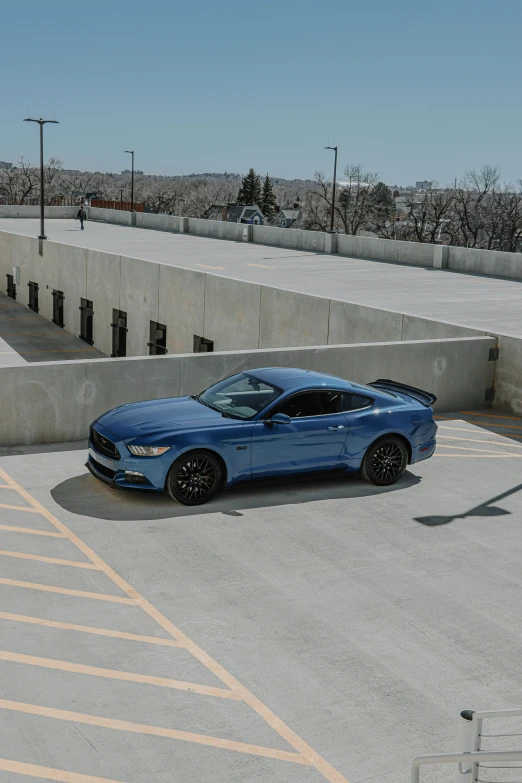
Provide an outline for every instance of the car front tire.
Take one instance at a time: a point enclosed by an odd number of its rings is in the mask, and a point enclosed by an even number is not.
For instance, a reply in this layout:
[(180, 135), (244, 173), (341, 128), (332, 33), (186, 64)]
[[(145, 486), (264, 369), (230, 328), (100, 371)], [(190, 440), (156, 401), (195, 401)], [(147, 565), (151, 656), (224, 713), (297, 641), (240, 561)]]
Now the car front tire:
[(361, 477), (368, 482), (378, 486), (387, 486), (395, 483), (403, 475), (408, 463), (408, 454), (406, 446), (400, 438), (393, 436), (385, 436), (369, 446), (362, 463), (360, 473)]
[(173, 463), (166, 480), (166, 491), (171, 498), (182, 504), (189, 506), (202, 505), (212, 498), (217, 492), (221, 486), (222, 480), (222, 469), (219, 460), (209, 452), (203, 451), (194, 451), (183, 455)]

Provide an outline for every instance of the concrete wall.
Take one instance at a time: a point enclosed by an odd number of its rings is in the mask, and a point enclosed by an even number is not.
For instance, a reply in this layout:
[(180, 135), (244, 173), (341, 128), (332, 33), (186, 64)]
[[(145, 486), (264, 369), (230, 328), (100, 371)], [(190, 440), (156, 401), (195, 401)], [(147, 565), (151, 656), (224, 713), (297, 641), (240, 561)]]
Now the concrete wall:
[(425, 267), (433, 267), (435, 245), (416, 243), (359, 236), (354, 236), (339, 234), (337, 238), (337, 253), (346, 256)]
[[(40, 205), (33, 206), (27, 205), (0, 205), (0, 218), (40, 218)], [(44, 211), (44, 217), (56, 219), (62, 218), (71, 219), (76, 218), (79, 208), (78, 206), (45, 206)]]
[(195, 393), (221, 378), (249, 368), (267, 366), (294, 366), (326, 372), (359, 382), (368, 382), (380, 377), (390, 377), (434, 392), (438, 397), (437, 410), (472, 408), (483, 404), (484, 390), (492, 384), (493, 363), (488, 361), (488, 354), (495, 341), (487, 337), (396, 343), (383, 343), (270, 350), (220, 353), (87, 361), (42, 363), (2, 368), (0, 372), (0, 408), (2, 415), (0, 446), (69, 441), (86, 438), (91, 420), (116, 405), (139, 400)]
[(131, 226), (131, 213), (127, 211), (108, 209), (88, 207), (86, 211), (89, 220), (96, 220), (109, 223), (127, 226)]
[(522, 254), (449, 246), (448, 251), (448, 268), (461, 272), (505, 277), (512, 279), (522, 279)]
[(253, 243), (303, 250), (314, 253), (315, 252), (319, 253), (325, 251), (325, 234), (320, 232), (311, 231), (307, 231), (299, 229), (285, 229), (269, 226), (257, 226), (253, 225)]

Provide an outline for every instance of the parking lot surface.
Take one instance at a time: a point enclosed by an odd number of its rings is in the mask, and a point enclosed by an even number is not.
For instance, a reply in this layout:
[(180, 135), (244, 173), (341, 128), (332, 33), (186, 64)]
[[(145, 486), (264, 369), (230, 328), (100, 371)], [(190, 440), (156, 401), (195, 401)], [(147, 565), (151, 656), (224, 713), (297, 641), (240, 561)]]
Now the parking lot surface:
[(519, 673), (522, 607), (521, 477), (522, 419), (486, 411), (440, 417), (438, 449), (434, 458), (410, 469), (396, 487), (379, 489), (354, 478), (329, 478), (250, 486), (223, 494), (202, 508), (184, 508), (161, 496), (112, 490), (86, 473), (84, 443), (0, 450), (0, 783), (51, 779), (68, 783), (236, 783), (405, 782), (414, 755), (454, 750), (457, 713), (465, 707), (494, 709), (519, 706), (522, 695)]
[[(49, 240), (194, 270), (201, 272), (364, 305), (457, 324), (522, 337), (522, 324), (520, 313), (521, 282), (458, 273), (450, 271), (416, 267), (246, 243), (221, 240), (92, 222), (87, 222), (85, 231), (81, 233), (78, 222), (71, 220), (46, 220), (46, 227)], [(1, 219), (0, 230), (32, 236), (38, 236), (39, 221), (30, 219)]]

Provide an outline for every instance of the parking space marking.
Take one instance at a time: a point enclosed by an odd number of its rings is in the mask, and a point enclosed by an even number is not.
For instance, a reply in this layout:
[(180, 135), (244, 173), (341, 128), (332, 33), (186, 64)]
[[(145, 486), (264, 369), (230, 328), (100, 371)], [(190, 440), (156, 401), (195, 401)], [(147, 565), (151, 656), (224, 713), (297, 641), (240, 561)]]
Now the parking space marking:
[(26, 511), (32, 513), (36, 512), (37, 513), (38, 513), (35, 508), (24, 506), (20, 506), (0, 503), (0, 508), (3, 508), (9, 510), (22, 511)]
[(252, 263), (244, 262), (245, 265), (253, 267), (258, 267), (272, 270), (277, 268), (278, 267), (256, 263)]
[(494, 450), (490, 450), (471, 447), (457, 446), (453, 446), (449, 444), (443, 444), (443, 448), (452, 449), (463, 451), (479, 452), (485, 454), (508, 456), (512, 456), (514, 458), (522, 458), (522, 455), (506, 452), (499, 452)]
[(209, 269), (219, 270), (224, 271), (224, 268), (220, 266), (214, 266), (203, 264), (195, 264), (195, 266), (204, 268)]
[(50, 537), (61, 538), (66, 538), (66, 536), (61, 533), (54, 531), (48, 531), (30, 528), (0, 524), (0, 530), (15, 532), (25, 533), (33, 535), (38, 535)]
[(23, 581), (0, 577), (0, 584), (18, 587), (62, 594), (98, 600), (118, 603), (135, 606), (137, 603), (134, 599), (123, 597), (91, 592), (59, 587), (54, 586)]
[(481, 413), (470, 411), (461, 411), (461, 413), (467, 415), (471, 415), (475, 417), (481, 417), (503, 419), (522, 421), (521, 417), (512, 416), (496, 415), (498, 414)]
[[(82, 540), (0, 467), (0, 479), (12, 486), (23, 499), (70, 541), (92, 562), (100, 566), (104, 574), (127, 595), (128, 599), (110, 596), (110, 600), (137, 605), (167, 633), (189, 652), (260, 717), (297, 752), (290, 752), (257, 746), (186, 732), (134, 724), (43, 707), (1, 700), (0, 708), (61, 719), (145, 733), (149, 733), (216, 747), (312, 766), (330, 783), (348, 783), (347, 779), (279, 718), (262, 702), (221, 665), (194, 642), (129, 584)], [(61, 588), (50, 588), (46, 586), (36, 586), (52, 591), (86, 595), (78, 591), (65, 591)], [(24, 585), (34, 587), (31, 583), (18, 583), (14, 580), (0, 579), (0, 583)], [(97, 594), (90, 594), (91, 598), (108, 598)]]
[[(504, 442), (496, 440), (479, 439), (471, 438), (464, 438), (460, 436), (443, 435), (437, 434), (437, 440), (444, 439), (457, 440), (465, 442), (471, 442), (488, 444), (497, 445), (500, 447), (504, 448), (508, 445), (512, 448), (522, 449), (522, 444), (515, 443), (511, 444), (505, 444), (505, 437)], [(493, 433), (494, 436), (497, 433)]]
[(180, 643), (172, 639), (168, 639), (160, 637), (155, 637), (94, 627), (49, 620), (32, 616), (27, 616), (4, 612), (0, 612), (0, 620), (5, 620), (37, 625), (44, 627), (81, 632), (96, 635), (138, 642), (178, 648), (184, 647)]
[(90, 570), (101, 571), (100, 567), (94, 564), (51, 557), (30, 554), (7, 550), (0, 549), (0, 556), (5, 556), (20, 559), (27, 559), (52, 564), (62, 565), (70, 567), (75, 567)]
[(0, 699), (0, 708), (12, 711), (105, 728), (173, 739), (224, 749), (247, 754), (282, 760), (304, 765), (310, 765), (310, 761), (301, 754), (229, 740), (212, 736), (119, 720), (88, 714), (80, 713), (7, 700)]
[(35, 777), (46, 780), (57, 781), (57, 783), (120, 783), (119, 781), (62, 770), (10, 760), (0, 758), (0, 771), (12, 772), (17, 774)]
[[(0, 484), (0, 489), (6, 489), (13, 490), (13, 487), (12, 487), (7, 484)], [(4, 353), (3, 351), (2, 353)], [(6, 351), (5, 353), (7, 353)]]
[(499, 458), (512, 458), (513, 455), (509, 454), (448, 454), (436, 453), (432, 456), (439, 457), (472, 458), (494, 459)]
[(0, 660), (74, 673), (151, 685), (184, 691), (192, 692), (207, 696), (241, 701), (241, 697), (231, 690), (160, 677), (98, 667), (59, 660), (27, 655), (0, 650)]

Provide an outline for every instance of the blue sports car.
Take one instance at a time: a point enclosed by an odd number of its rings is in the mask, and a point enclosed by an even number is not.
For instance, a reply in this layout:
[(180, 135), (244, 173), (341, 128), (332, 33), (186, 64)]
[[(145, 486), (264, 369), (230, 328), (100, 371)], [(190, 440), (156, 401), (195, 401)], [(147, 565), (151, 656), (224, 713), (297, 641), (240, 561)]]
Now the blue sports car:
[(391, 380), (379, 380), (364, 386), (329, 375), (306, 370), (282, 368), (264, 368), (236, 374), (217, 383), (197, 395), (136, 402), (117, 407), (98, 418), (90, 428), (88, 468), (95, 477), (113, 486), (145, 489), (158, 492), (166, 491), (173, 499), (187, 505), (206, 503), (219, 489), (247, 480), (340, 470), (347, 473), (358, 473), (367, 481), (382, 486), (393, 484), (400, 478), (407, 466), (432, 456), (436, 445), (436, 429), (431, 407), (437, 398), (432, 394)]

